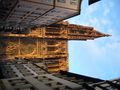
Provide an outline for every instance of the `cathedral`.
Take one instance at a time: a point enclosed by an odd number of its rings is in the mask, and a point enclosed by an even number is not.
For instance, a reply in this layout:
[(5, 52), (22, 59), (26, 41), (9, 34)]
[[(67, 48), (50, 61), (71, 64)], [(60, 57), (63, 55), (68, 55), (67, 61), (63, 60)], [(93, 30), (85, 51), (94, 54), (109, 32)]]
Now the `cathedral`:
[[(120, 79), (108, 80), (110, 81), (102, 80), (97, 78), (80, 75), (70, 72), (69, 71), (69, 62), (68, 58), (69, 54), (68, 49), (68, 41), (73, 40), (78, 40), (82, 41), (93, 40), (98, 38), (111, 36), (109, 34), (105, 34), (96, 30), (94, 27), (79, 25), (71, 24), (68, 22), (63, 20), (73, 17), (80, 14), (81, 8), (82, 0), (0, 0), (0, 90), (119, 90), (120, 86)], [(100, 0), (89, 0), (89, 5), (90, 5)]]

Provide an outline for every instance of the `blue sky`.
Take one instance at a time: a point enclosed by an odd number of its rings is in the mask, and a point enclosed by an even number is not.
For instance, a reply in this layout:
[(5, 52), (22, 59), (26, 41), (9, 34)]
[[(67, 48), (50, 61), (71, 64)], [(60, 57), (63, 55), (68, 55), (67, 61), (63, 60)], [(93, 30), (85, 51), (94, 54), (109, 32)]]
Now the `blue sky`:
[(119, 9), (120, 0), (102, 0), (90, 6), (87, 5), (88, 1), (89, 0), (83, 0), (82, 5), (82, 9), (81, 14), (75, 17), (68, 19), (69, 22), (73, 24), (83, 25), (92, 26), (97, 30), (107, 34), (111, 34), (113, 36), (109, 37), (105, 37), (93, 40), (83, 41), (69, 41), (69, 71), (72, 72), (80, 74), (94, 77), (103, 79), (108, 80), (120, 77), (120, 7)]

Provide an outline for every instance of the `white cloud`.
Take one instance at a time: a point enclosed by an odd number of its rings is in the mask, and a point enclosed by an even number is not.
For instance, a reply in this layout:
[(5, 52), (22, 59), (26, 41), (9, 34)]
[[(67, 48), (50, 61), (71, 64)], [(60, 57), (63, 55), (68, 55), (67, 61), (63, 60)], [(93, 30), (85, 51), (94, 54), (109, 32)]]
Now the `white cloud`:
[(106, 6), (104, 11), (103, 14), (105, 16), (107, 16), (110, 12), (110, 8), (107, 7), (109, 6)]
[[(107, 58), (111, 60), (110, 58), (113, 57), (119, 59), (120, 59), (120, 54), (119, 56), (120, 50), (120, 36), (115, 33), (116, 31), (113, 29), (108, 30), (113, 34), (111, 37), (109, 37), (101, 38), (101, 40), (104, 40), (102, 41), (106, 43), (100, 44), (102, 43), (98, 41), (100, 40), (89, 41), (86, 42), (85, 44), (86, 44), (84, 48), (86, 48), (86, 53), (87, 51), (89, 55), (90, 54), (91, 57), (97, 58), (101, 58), (102, 57)], [(105, 39), (107, 39), (107, 43), (106, 40)], [(109, 56), (106, 56), (107, 55)]]
[(83, 13), (87, 16), (91, 15), (92, 14), (97, 11), (100, 6), (99, 3), (95, 3), (94, 5), (89, 5), (91, 6), (83, 7), (85, 8), (84, 12), (86, 13)]
[[(91, 73), (94, 73), (98, 71), (99, 73), (99, 77), (105, 78), (105, 75), (107, 79), (109, 78), (116, 77), (117, 77), (117, 74), (120, 74), (119, 72), (120, 66), (119, 67), (120, 59), (120, 35), (118, 35), (117, 30), (119, 26), (114, 24), (116, 24), (116, 22), (115, 21), (111, 21), (111, 17), (112, 19), (113, 17), (111, 10), (113, 9), (115, 3), (106, 1), (107, 3), (103, 3), (101, 7), (99, 6), (94, 5), (87, 8), (83, 14), (85, 13), (85, 15), (83, 15), (83, 17), (85, 21), (82, 21), (82, 24), (85, 25), (93, 26), (96, 30), (103, 31), (107, 33), (113, 35), (110, 37), (106, 37), (99, 39), (91, 41), (82, 42), (78, 43), (81, 45), (74, 47), (73, 47), (73, 51), (76, 48), (76, 50), (71, 52), (76, 54), (77, 60), (81, 60), (83, 62), (81, 59), (81, 58), (87, 62), (89, 62), (91, 63), (91, 67), (89, 68), (88, 66), (88, 70), (89, 69), (93, 68), (92, 65), (96, 65), (97, 70)], [(101, 11), (96, 14), (95, 11), (96, 13), (98, 9), (98, 6), (100, 10), (102, 10), (102, 13)], [(94, 15), (94, 12), (96, 15), (97, 16), (92, 16)], [(82, 63), (85, 64), (82, 66), (85, 66), (86, 64)], [(112, 72), (116, 72), (116, 74), (114, 73)], [(90, 66), (88, 63), (87, 65)], [(77, 18), (76, 21), (78, 20)], [(85, 18), (86, 16), (86, 20)], [(81, 22), (80, 20), (79, 22)], [(75, 44), (74, 42), (73, 44)], [(101, 72), (100, 70), (101, 68)], [(87, 70), (86, 72), (88, 72)], [(77, 23), (78, 25), (78, 22)], [(100, 67), (97, 67), (98, 66)], [(110, 77), (109, 76), (110, 74)]]
[(101, 21), (102, 26), (103, 25), (107, 25), (111, 23), (110, 22), (108, 19), (102, 18)]
[(88, 23), (94, 27), (95, 25), (96, 27), (99, 26), (99, 18), (95, 17), (94, 18), (90, 18), (88, 21)]
[[(91, 42), (88, 42), (87, 46), (87, 50), (86, 51), (89, 55), (89, 57), (90, 55), (93, 60), (97, 60), (98, 61), (101, 57), (102, 56), (106, 55), (105, 54), (105, 49), (103, 47), (99, 47), (95, 41)], [(99, 59), (98, 60), (98, 58), (99, 58)]]
[(110, 7), (113, 8), (115, 4), (113, 3), (115, 2), (108, 2)]
[(109, 1), (108, 3), (104, 3), (103, 6), (104, 9), (103, 14), (104, 16), (108, 16), (110, 14), (111, 10), (114, 6), (114, 2)]

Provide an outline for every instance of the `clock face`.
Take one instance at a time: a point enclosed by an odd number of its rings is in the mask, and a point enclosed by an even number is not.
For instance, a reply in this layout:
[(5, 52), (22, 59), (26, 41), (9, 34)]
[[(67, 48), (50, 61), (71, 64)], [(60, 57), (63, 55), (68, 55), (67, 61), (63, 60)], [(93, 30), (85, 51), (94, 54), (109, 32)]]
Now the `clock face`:
[(37, 53), (36, 44), (37, 46), (36, 41), (36, 40), (31, 38), (27, 38), (26, 40), (26, 38), (22, 38), (20, 44), (20, 54), (23, 55), (33, 55)]

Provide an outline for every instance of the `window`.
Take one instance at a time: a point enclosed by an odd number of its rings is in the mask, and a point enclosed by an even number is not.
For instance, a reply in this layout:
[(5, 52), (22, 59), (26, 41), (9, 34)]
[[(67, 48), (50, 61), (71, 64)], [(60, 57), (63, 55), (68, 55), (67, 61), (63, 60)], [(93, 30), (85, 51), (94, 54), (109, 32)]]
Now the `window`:
[(78, 1), (79, 0), (70, 0), (70, 4), (73, 5), (77, 5)]
[(66, 0), (56, 0), (61, 3), (66, 3)]
[(52, 2), (54, 0), (47, 0), (47, 2)]

